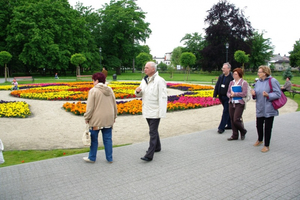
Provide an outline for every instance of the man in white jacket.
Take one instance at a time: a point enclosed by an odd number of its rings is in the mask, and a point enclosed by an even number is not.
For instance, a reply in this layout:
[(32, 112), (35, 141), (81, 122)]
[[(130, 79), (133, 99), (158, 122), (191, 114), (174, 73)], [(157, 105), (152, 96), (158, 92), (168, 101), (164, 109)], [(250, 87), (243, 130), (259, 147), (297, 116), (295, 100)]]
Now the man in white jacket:
[(160, 118), (165, 117), (167, 110), (167, 92), (166, 83), (164, 79), (158, 75), (158, 73), (156, 70), (156, 66), (154, 62), (147, 62), (145, 66), (145, 71), (144, 69), (146, 75), (143, 79), (139, 87), (137, 87), (135, 92), (136, 96), (142, 97), (143, 104), (142, 109), (143, 117), (148, 121), (150, 139), (148, 151), (147, 151), (145, 156), (140, 159), (147, 161), (151, 161), (153, 158), (155, 152), (161, 151), (161, 147), (158, 129)]

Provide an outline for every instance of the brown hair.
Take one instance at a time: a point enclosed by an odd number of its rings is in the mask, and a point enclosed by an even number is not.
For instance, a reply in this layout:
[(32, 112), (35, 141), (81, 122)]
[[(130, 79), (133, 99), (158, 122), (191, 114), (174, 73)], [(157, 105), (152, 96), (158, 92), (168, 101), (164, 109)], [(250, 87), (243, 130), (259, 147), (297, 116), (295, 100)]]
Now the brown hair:
[(262, 65), (257, 69), (261, 69), (263, 72), (264, 73), (266, 74), (266, 78), (267, 77), (271, 75), (271, 71), (269, 67), (264, 65)]
[(241, 79), (243, 76), (243, 70), (240, 68), (236, 68), (233, 70), (233, 74), (234, 72), (238, 72), (237, 73)]
[(92, 76), (92, 79), (96, 81), (97, 79), (99, 83), (101, 83), (105, 84), (106, 80), (106, 78), (104, 74), (102, 73), (98, 73), (100, 72), (96, 73)]

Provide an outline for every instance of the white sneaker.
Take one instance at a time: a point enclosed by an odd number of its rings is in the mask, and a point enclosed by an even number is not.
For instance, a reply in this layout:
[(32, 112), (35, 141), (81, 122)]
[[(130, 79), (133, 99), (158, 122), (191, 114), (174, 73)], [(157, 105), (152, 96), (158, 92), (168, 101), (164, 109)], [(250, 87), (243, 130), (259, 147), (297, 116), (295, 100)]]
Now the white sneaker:
[(90, 163), (94, 163), (96, 162), (91, 160), (87, 157), (83, 157), (83, 160)]

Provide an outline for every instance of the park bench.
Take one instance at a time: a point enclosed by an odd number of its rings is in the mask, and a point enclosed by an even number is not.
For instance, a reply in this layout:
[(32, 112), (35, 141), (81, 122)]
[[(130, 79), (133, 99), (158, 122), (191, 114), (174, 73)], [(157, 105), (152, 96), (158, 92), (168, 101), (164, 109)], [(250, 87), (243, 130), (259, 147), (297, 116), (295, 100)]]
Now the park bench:
[(77, 75), (76, 78), (76, 80), (89, 78), (90, 80), (92, 77), (92, 75)]
[(14, 77), (15, 80), (26, 80), (31, 79), (32, 81), (33, 82), (34, 82), (34, 78), (31, 76), (24, 76), (20, 77)]
[(291, 93), (289, 94), (293, 96), (293, 99), (296, 94), (300, 94), (300, 85), (294, 84), (292, 84), (292, 89), (289, 91), (287, 92)]
[(218, 79), (218, 77), (217, 77), (213, 79), (212, 80), (212, 85), (216, 84)]

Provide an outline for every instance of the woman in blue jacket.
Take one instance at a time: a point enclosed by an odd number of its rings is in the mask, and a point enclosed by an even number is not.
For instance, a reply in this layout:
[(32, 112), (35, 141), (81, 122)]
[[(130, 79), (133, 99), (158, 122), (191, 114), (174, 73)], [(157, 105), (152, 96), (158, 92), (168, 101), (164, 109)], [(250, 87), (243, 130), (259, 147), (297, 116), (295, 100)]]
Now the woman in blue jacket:
[[(260, 66), (258, 70), (259, 82), (258, 80), (256, 84), (254, 90), (251, 91), (254, 99), (256, 99), (256, 122), (258, 137), (258, 139), (254, 145), (254, 146), (258, 146), (262, 144), (264, 139), (264, 146), (261, 151), (264, 152), (268, 152), (270, 143), (272, 129), (273, 125), (274, 117), (278, 115), (278, 110), (274, 109), (272, 104), (272, 100), (279, 99), (281, 95), (281, 91), (279, 82), (274, 78), (272, 78), (270, 68), (267, 66)], [(271, 81), (273, 91), (271, 93), (269, 83), (269, 78)]]

